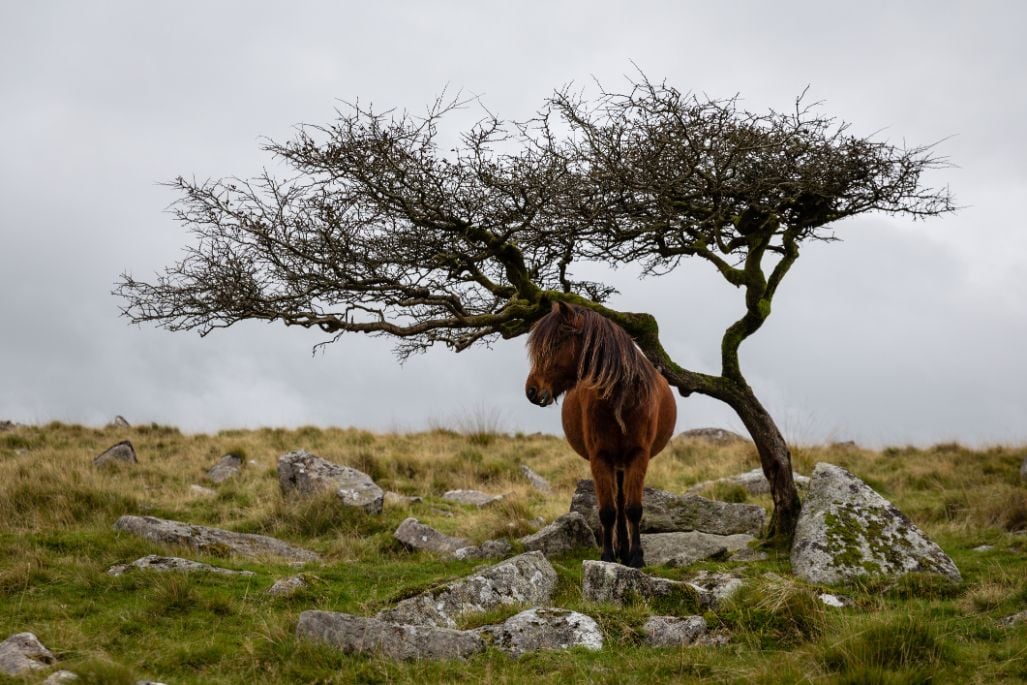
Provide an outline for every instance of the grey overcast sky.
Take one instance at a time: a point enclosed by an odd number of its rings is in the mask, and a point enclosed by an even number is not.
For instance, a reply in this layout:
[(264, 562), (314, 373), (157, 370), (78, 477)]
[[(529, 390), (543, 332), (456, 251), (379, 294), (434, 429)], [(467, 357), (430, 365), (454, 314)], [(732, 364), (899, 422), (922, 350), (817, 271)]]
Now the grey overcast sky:
[[(188, 237), (165, 210), (176, 196), (159, 182), (185, 176), (251, 175), (273, 162), (259, 150), (262, 136), (286, 140), (297, 123), (326, 123), (341, 99), (420, 110), (446, 86), (476, 95), (499, 116), (524, 119), (557, 87), (568, 82), (617, 85), (635, 62), (652, 78), (720, 98), (739, 93), (747, 109), (786, 108), (806, 86), (825, 111), (892, 142), (940, 143), (938, 150), (956, 165), (931, 179), (950, 186), (963, 210), (922, 224), (873, 215), (838, 224), (839, 243), (809, 245), (783, 285), (768, 324), (741, 349), (747, 377), (791, 441), (856, 440), (869, 445), (961, 441), (972, 444), (1027, 441), (1027, 237), (1023, 219), (1027, 200), (1027, 40), (1027, 4), (1019, 2), (599, 2), (179, 2), (2, 2), (0, 11), (0, 419), (103, 424), (117, 414), (203, 432), (228, 427), (333, 425), (395, 431), (496, 420), (504, 430), (559, 432), (558, 410), (537, 408), (522, 398), (527, 366), (521, 339), (457, 355), (440, 348), (398, 366), (388, 340), (349, 337), (312, 356), (318, 333), (264, 324), (241, 325), (206, 337), (130, 326), (110, 292), (122, 270), (145, 277), (177, 259)], [(740, 295), (702, 264), (688, 264), (666, 278), (639, 280), (629, 269), (603, 275), (621, 288), (614, 306), (657, 314), (667, 347), (680, 362), (696, 370), (717, 371), (719, 335), (741, 309)], [(696, 397), (679, 402), (679, 429), (707, 425), (741, 429), (731, 411), (711, 400)]]

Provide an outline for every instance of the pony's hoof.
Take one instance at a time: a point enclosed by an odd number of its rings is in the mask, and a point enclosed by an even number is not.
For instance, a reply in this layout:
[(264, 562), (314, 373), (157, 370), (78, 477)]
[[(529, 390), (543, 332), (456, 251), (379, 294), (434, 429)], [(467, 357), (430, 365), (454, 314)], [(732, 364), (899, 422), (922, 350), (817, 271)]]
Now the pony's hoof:
[(633, 568), (642, 569), (645, 565), (643, 553), (640, 552), (632, 556), (623, 564), (629, 567)]
[(613, 553), (602, 553), (600, 559), (601, 561), (609, 563), (616, 563), (616, 559)]

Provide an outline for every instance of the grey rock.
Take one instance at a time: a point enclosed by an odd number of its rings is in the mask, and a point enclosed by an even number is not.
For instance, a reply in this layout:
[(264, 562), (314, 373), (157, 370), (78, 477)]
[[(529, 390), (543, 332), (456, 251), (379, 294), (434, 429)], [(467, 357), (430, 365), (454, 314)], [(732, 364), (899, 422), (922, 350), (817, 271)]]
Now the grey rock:
[(502, 558), (508, 555), (512, 550), (510, 541), (499, 539), (484, 541), (481, 545), (462, 547), (453, 552), (453, 558), (458, 559), (487, 559)]
[(835, 608), (845, 608), (853, 605), (853, 600), (847, 597), (828, 593), (821, 593), (817, 596), (824, 605)]
[(114, 463), (129, 463), (134, 464), (138, 463), (137, 455), (131, 442), (126, 439), (112, 446), (100, 454), (93, 458), (93, 462), (94, 466), (102, 466)]
[(233, 454), (226, 454), (212, 467), (208, 471), (206, 475), (207, 479), (214, 483), (221, 483), (236, 476), (241, 472), (243, 461), (240, 456)]
[(728, 560), (735, 562), (749, 562), (766, 560), (770, 557), (765, 551), (751, 547), (747, 547), (736, 551), (729, 554)]
[(428, 591), (400, 602), (395, 607), (379, 612), (378, 618), (389, 622), (446, 627), (455, 627), (455, 617), (466, 614), (484, 612), (500, 606), (513, 604), (546, 605), (551, 600), (557, 584), (557, 572), (541, 553), (536, 551), (518, 555), (435, 590)]
[(33, 633), (24, 632), (12, 635), (0, 643), (0, 673), (12, 676), (20, 675), (29, 671), (45, 669), (56, 662), (56, 658), (38, 639)]
[(594, 533), (583, 516), (579, 512), (573, 511), (558, 517), (555, 521), (533, 534), (524, 537), (519, 540), (527, 551), (538, 550), (548, 557), (567, 553), (577, 548), (596, 548), (596, 542)]
[(58, 670), (47, 677), (42, 683), (42, 685), (59, 685), (72, 682), (79, 680), (79, 676), (71, 671), (63, 670)]
[(19, 424), (9, 420), (0, 420), (0, 432), (3, 432), (13, 430), (19, 427)]
[(160, 544), (185, 546), (202, 553), (213, 554), (231, 553), (246, 557), (259, 558), (275, 557), (293, 561), (307, 562), (320, 560), (320, 556), (313, 552), (267, 536), (234, 532), (148, 516), (127, 516), (120, 517), (114, 525), (114, 529), (141, 537)]
[(296, 631), (297, 638), (327, 644), (348, 653), (372, 653), (398, 660), (465, 658), (483, 650), (485, 646), (481, 637), (474, 632), (457, 630), (429, 625), (401, 624), (370, 617), (360, 617), (341, 613), (322, 611), (304, 611), (300, 616)]
[(588, 601), (622, 604), (629, 602), (636, 598), (648, 599), (653, 597), (668, 596), (680, 592), (690, 593), (697, 591), (686, 583), (650, 576), (636, 569), (609, 562), (586, 560), (583, 564), (583, 598)]
[(707, 632), (707, 623), (703, 617), (698, 615), (685, 617), (665, 616), (653, 616), (647, 620), (642, 629), (646, 644), (658, 647), (676, 647), (692, 645)]
[(1013, 627), (1027, 622), (1027, 610), (1025, 610), (1003, 618), (998, 621), (999, 625), (1005, 627)]
[(985, 544), (974, 548), (972, 551), (979, 552), (983, 552), (992, 551), (996, 548), (993, 545)]
[(384, 495), (384, 505), (388, 507), (398, 507), (409, 506), (420, 503), (424, 500), (418, 496), (407, 496), (391, 491), (386, 491)]
[(167, 685), (161, 682), (148, 680), (140, 680), (136, 681), (136, 685)]
[(130, 427), (130, 423), (121, 415), (116, 415), (112, 422), (110, 424), (111, 426), (121, 428), (126, 428)]
[(704, 608), (716, 608), (725, 600), (734, 595), (743, 586), (743, 579), (730, 573), (702, 571), (688, 581), (690, 585), (698, 590), (702, 599)]
[(308, 587), (309, 584), (303, 575), (297, 575), (286, 578), (277, 580), (265, 593), (275, 597), (289, 597)]
[(410, 548), (450, 556), (459, 549), (471, 547), (472, 543), (469, 539), (453, 537), (444, 534), (427, 525), (421, 523), (415, 518), (411, 517), (404, 520), (393, 534), (394, 538)]
[(136, 570), (145, 570), (161, 572), (205, 572), (226, 575), (234, 575), (251, 576), (255, 574), (250, 571), (238, 571), (210, 565), (182, 558), (153, 555), (148, 555), (128, 564), (116, 565), (107, 570), (107, 574), (113, 576), (119, 576), (129, 571)]
[(748, 545), (756, 539), (752, 535), (740, 534), (724, 536), (694, 531), (682, 532), (643, 534), (641, 538), (645, 561), (649, 565), (666, 565), (674, 567), (684, 567), (701, 560), (728, 555), (735, 552), (749, 549)]
[(514, 657), (543, 650), (563, 650), (581, 646), (591, 650), (600, 650), (603, 645), (602, 633), (596, 621), (587, 615), (563, 609), (549, 608), (533, 608), (512, 616), (501, 624), (486, 626), (475, 631), (485, 637), (492, 646)]
[[(719, 535), (731, 535), (741, 533), (758, 535), (762, 529), (766, 516), (765, 510), (757, 505), (720, 502), (693, 495), (678, 495), (646, 486), (643, 492), (643, 516), (640, 530), (645, 533), (675, 532), (696, 530)], [(572, 499), (570, 510), (580, 512), (594, 531), (601, 531), (593, 480), (580, 480)]]
[(791, 554), (791, 563), (795, 575), (810, 582), (831, 584), (843, 582), (864, 575), (900, 576), (910, 572), (923, 572), (941, 574), (956, 582), (962, 580), (959, 571), (951, 559), (913, 523), (890, 503), (855, 476), (841, 467), (820, 462), (814, 469), (809, 490), (798, 521)]
[(687, 430), (677, 435), (676, 439), (700, 440), (719, 445), (724, 445), (749, 441), (749, 439), (737, 433), (721, 428), (706, 427)]
[(475, 506), (481, 508), (495, 503), (503, 499), (502, 495), (489, 495), (486, 493), (474, 490), (457, 489), (448, 491), (443, 495), (443, 499), (459, 504)]
[[(689, 492), (697, 492), (711, 486), (722, 483), (726, 485), (736, 485), (742, 487), (750, 494), (756, 495), (771, 493), (770, 483), (759, 467), (750, 471), (737, 475), (699, 483), (689, 488)], [(802, 489), (808, 488), (810, 478), (793, 472), (793, 479), (797, 488)]]
[(551, 486), (547, 480), (532, 469), (526, 465), (522, 464), (519, 468), (522, 474), (536, 490), (545, 493), (551, 492)]
[(190, 487), (190, 492), (195, 495), (203, 497), (209, 497), (214, 496), (218, 493), (214, 490), (197, 484), (191, 484)]
[(331, 463), (305, 451), (301, 450), (281, 455), (277, 463), (279, 482), (283, 495), (310, 495), (330, 490), (334, 491), (343, 504), (362, 509), (369, 513), (381, 513), (384, 501), (384, 492), (368, 475), (356, 469)]

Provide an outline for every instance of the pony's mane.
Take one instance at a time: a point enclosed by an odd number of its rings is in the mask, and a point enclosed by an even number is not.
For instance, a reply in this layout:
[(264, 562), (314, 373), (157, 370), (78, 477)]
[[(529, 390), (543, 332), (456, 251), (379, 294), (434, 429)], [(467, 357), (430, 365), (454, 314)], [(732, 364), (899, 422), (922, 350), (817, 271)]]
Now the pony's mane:
[[(615, 416), (620, 426), (625, 429), (622, 416), (624, 408), (655, 397), (658, 387), (659, 373), (623, 329), (594, 311), (575, 305), (570, 305), (580, 327), (582, 343), (578, 369), (578, 383), (592, 389), (603, 399), (613, 402)], [(554, 311), (541, 318), (532, 329), (528, 339), (529, 353), (533, 364), (543, 363), (554, 355), (565, 337), (561, 328), (565, 321), (558, 311)]]

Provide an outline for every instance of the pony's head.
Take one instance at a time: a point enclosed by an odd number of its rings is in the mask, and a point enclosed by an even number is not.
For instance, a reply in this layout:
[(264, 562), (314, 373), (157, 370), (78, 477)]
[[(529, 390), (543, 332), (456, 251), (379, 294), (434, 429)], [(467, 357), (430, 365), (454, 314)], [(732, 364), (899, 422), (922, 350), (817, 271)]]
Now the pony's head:
[(525, 386), (526, 395), (529, 401), (543, 407), (552, 403), (562, 394), (574, 386), (578, 379), (583, 337), (584, 314), (581, 310), (561, 302), (554, 302), (550, 312), (543, 317), (533, 326), (527, 342), (531, 367)]

